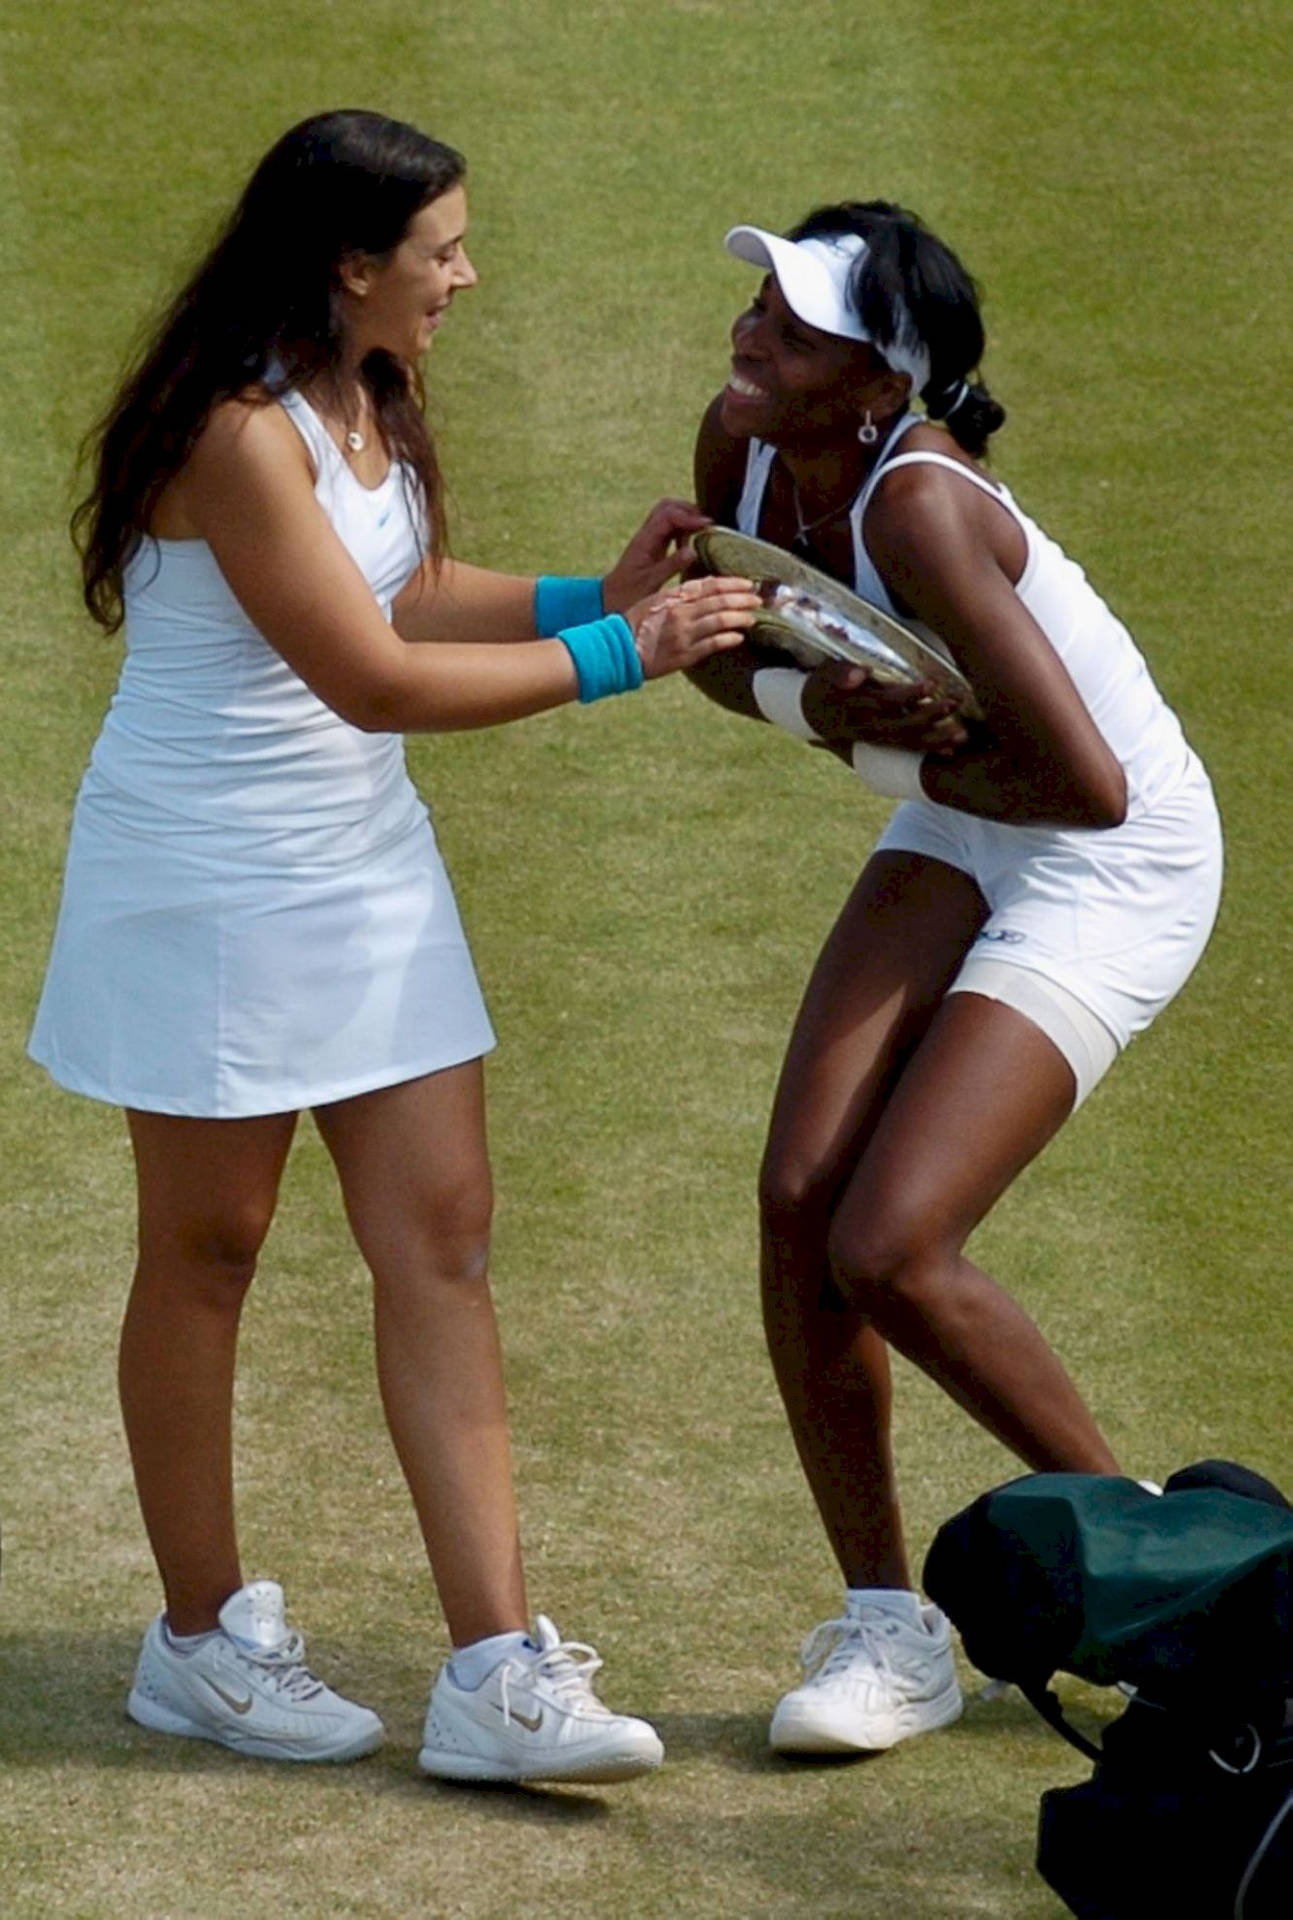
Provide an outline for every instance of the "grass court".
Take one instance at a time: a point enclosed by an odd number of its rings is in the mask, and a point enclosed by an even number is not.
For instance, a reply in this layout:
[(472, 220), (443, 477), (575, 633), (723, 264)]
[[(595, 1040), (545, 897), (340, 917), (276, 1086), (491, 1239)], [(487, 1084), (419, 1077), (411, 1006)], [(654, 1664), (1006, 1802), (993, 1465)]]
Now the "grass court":
[[(733, 221), (782, 227), (822, 200), (883, 195), (916, 207), (963, 255), (986, 291), (987, 377), (1010, 411), (995, 467), (1125, 617), (1214, 775), (1229, 839), (1223, 918), (1196, 978), (976, 1237), (975, 1249), (1052, 1335), (1131, 1471), (1153, 1475), (1219, 1453), (1291, 1482), (1280, 1066), (1287, 1066), (1287, 847), (1271, 796), (1288, 753), (1284, 440), (1274, 422), (1288, 353), (1289, 164), (1277, 0), (1185, 7), (1162, 0), (913, 0), (901, 7), (835, 0), (365, 1), (10, 1), (0, 33), (0, 428), (5, 896), (0, 942), (6, 1070), (0, 1095), (0, 1909), (15, 1920), (365, 1916), (367, 1920), (826, 1920), (1044, 1920), (1060, 1910), (1030, 1866), (1038, 1793), (1084, 1769), (1020, 1700), (975, 1698), (958, 1726), (862, 1765), (792, 1766), (765, 1752), (767, 1712), (794, 1675), (799, 1636), (835, 1608), (837, 1581), (784, 1427), (757, 1323), (753, 1180), (781, 1048), (810, 962), (884, 814), (839, 768), (712, 709), (682, 683), (495, 733), (412, 742), (411, 765), (434, 810), (502, 1043), (489, 1068), (499, 1209), (495, 1261), (532, 1601), (607, 1655), (606, 1697), (657, 1721), (669, 1755), (658, 1778), (604, 1790), (484, 1791), (432, 1787), (413, 1766), (427, 1686), (446, 1644), (373, 1386), (366, 1292), (317, 1138), (303, 1128), (245, 1329), (237, 1440), (246, 1572), (280, 1578), (322, 1673), (384, 1714), (390, 1744), (353, 1768), (292, 1771), (145, 1734), (122, 1711), (140, 1633), (159, 1603), (114, 1405), (114, 1340), (132, 1258), (133, 1195), (118, 1116), (55, 1090), (21, 1055), (55, 911), (70, 804), (117, 671), (118, 651), (80, 613), (65, 526), (76, 442), (106, 398), (128, 343), (282, 129), (321, 107), (362, 104), (414, 120), (467, 152), (478, 289), (458, 300), (428, 364), (460, 555), (510, 570), (602, 570), (655, 496), (689, 489), (691, 441), (751, 277), (720, 250)], [(899, 1460), (917, 1564), (938, 1522), (1014, 1467), (908, 1367), (899, 1369)], [(1073, 1685), (1081, 1712), (1112, 1709)]]

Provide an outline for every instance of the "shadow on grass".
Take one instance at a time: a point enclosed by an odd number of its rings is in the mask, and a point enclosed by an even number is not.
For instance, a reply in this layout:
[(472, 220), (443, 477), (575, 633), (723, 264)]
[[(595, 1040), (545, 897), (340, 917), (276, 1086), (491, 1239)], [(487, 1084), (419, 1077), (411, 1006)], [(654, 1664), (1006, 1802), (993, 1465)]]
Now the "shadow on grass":
[[(996, 1736), (1008, 1732), (1014, 1738), (1036, 1734), (1043, 1745), (1057, 1744), (1063, 1750), (1065, 1742), (1017, 1688), (1010, 1686), (1005, 1692), (984, 1697), (980, 1692), (967, 1692), (964, 1716), (954, 1725), (958, 1738)], [(1098, 1742), (1104, 1728), (1125, 1709), (1128, 1700), (1115, 1688), (1063, 1685), (1059, 1696), (1065, 1717), (1089, 1738)]]
[[(657, 1715), (651, 1717), (664, 1743), (669, 1764), (716, 1760), (736, 1771), (761, 1775), (829, 1773), (852, 1768), (865, 1769), (882, 1755), (868, 1752), (790, 1756), (774, 1753), (768, 1746), (768, 1713)], [(1014, 1741), (1035, 1739), (1038, 1748), (1063, 1750), (1063, 1743), (1020, 1692), (1014, 1689), (986, 1700), (973, 1691), (967, 1693), (964, 1716), (939, 1737), (961, 1741), (1008, 1736)], [(1113, 1691), (1083, 1688), (1078, 1697), (1065, 1699), (1065, 1709), (1092, 1737), (1126, 1705), (1121, 1695)]]
[(789, 1759), (772, 1751), (767, 1744), (768, 1718), (766, 1711), (752, 1714), (652, 1715), (652, 1721), (665, 1744), (667, 1764), (671, 1766), (693, 1762), (719, 1763), (737, 1772), (774, 1776), (788, 1772), (832, 1771), (874, 1757), (863, 1755), (826, 1755)]
[[(51, 1632), (0, 1637), (0, 1769), (79, 1765), (91, 1770), (187, 1775), (243, 1773), (249, 1769), (280, 1775), (286, 1763), (242, 1757), (207, 1741), (168, 1737), (138, 1726), (126, 1716), (125, 1703), (138, 1652), (139, 1636), (134, 1633)], [(417, 1769), (410, 1722), (376, 1754), (353, 1764), (291, 1767), (294, 1778), (317, 1780), (319, 1792), (343, 1790), (420, 1800), (432, 1797), (470, 1799), (476, 1812), (500, 1821), (569, 1825), (600, 1821), (610, 1809), (592, 1787), (449, 1782), (424, 1778)], [(410, 1698), (424, 1699), (425, 1679), (401, 1671), (400, 1679)]]

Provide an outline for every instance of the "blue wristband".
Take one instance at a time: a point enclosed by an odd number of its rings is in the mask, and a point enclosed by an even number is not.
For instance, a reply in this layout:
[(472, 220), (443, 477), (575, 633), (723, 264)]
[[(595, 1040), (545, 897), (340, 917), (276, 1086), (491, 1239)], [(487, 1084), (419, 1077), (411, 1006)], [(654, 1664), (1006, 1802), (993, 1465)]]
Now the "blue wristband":
[(601, 579), (594, 577), (541, 576), (535, 581), (534, 614), (537, 635), (541, 638), (556, 637), (563, 629), (599, 620), (604, 612)]
[(556, 635), (570, 652), (577, 674), (580, 702), (586, 704), (610, 695), (627, 692), (640, 686), (644, 678), (642, 663), (628, 623), (620, 614), (613, 614), (592, 622), (579, 624)]

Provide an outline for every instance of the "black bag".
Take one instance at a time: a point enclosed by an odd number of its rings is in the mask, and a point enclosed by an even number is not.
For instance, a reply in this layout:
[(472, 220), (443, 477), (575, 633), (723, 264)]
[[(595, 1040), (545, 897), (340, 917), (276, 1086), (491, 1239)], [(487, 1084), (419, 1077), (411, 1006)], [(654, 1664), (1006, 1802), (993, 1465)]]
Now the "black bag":
[(1207, 1737), (1182, 1724), (1182, 1716), (1137, 1696), (1105, 1732), (1091, 1779), (1075, 1787), (1050, 1789), (1041, 1795), (1036, 1860), (1038, 1871), (1076, 1916), (1091, 1920), (1286, 1920), (1293, 1907), (1293, 1733), (1262, 1737), (1246, 1725), (1229, 1746), (1209, 1747)]
[[(1162, 1497), (1114, 1476), (1033, 1475), (985, 1495), (939, 1530), (924, 1568), (925, 1588), (961, 1631), (967, 1656), (988, 1675), (1017, 1684), (1052, 1726), (1097, 1763), (1091, 1781), (1042, 1796), (1037, 1863), (1044, 1877), (1080, 1920), (1284, 1920), (1293, 1909), (1293, 1728), (1285, 1724), (1293, 1691), (1293, 1512), (1272, 1484), (1227, 1463), (1207, 1462), (1173, 1477)], [(1068, 1723), (1049, 1684), (1056, 1670), (1135, 1690), (1130, 1704), (1096, 1747)]]

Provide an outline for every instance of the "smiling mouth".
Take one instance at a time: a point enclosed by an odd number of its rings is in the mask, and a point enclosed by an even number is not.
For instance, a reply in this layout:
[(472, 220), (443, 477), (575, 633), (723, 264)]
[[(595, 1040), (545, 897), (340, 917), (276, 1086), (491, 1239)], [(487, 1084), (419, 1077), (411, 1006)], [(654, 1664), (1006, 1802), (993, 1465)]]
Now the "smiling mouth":
[(764, 399), (768, 397), (767, 390), (745, 377), (733, 371), (729, 376), (727, 384), (729, 391), (739, 396), (754, 399)]

